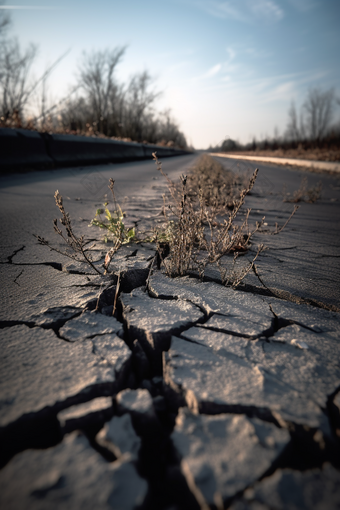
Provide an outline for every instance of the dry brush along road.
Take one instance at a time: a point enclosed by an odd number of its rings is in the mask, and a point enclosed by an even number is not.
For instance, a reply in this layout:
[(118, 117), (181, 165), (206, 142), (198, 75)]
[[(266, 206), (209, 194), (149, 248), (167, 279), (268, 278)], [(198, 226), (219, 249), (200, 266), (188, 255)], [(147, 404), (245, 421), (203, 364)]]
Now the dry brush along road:
[[(264, 224), (247, 256), (251, 260), (257, 241), (267, 247), (256, 260), (257, 274), (251, 272), (236, 290), (221, 285), (218, 272), (210, 267), (203, 282), (195, 277), (168, 278), (154, 263), (154, 247), (145, 243), (125, 246), (111, 260), (117, 276), (101, 277), (85, 265), (70, 261), (38, 244), (32, 233), (53, 239), (52, 221), (57, 215), (53, 195), (58, 188), (79, 232), (98, 238), (101, 232), (87, 228), (96, 208), (102, 206), (109, 176), (115, 179), (117, 199), (123, 204), (130, 225), (147, 226), (160, 209), (165, 186), (152, 161), (135, 163), (28, 173), (1, 177), (1, 305), (0, 436), (1, 444), (0, 505), (7, 510), (70, 509), (185, 509), (230, 508), (234, 510), (305, 509), (335, 509), (340, 507), (340, 291), (339, 250), (340, 182), (335, 176), (308, 174), (309, 187), (322, 180), (322, 197), (314, 204), (304, 203), (280, 235), (269, 235)], [(283, 226), (293, 206), (282, 198), (300, 187), (302, 172), (263, 165), (252, 193), (245, 202), (254, 221), (266, 216), (265, 224)], [(173, 179), (187, 172), (197, 155), (168, 159), (162, 167)], [(229, 166), (236, 172), (251, 172), (253, 164), (230, 161)], [(98, 242), (95, 263), (98, 267), (104, 262), (104, 245)], [(112, 316), (118, 278), (121, 274), (116, 315)]]

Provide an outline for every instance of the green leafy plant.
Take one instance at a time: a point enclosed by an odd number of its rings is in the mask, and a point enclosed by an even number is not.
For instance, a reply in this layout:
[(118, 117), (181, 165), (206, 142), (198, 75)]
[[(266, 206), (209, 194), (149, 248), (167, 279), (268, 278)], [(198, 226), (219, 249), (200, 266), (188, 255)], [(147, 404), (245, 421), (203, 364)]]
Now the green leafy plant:
[[(89, 226), (97, 226), (105, 231), (104, 240), (107, 243), (110, 239), (113, 243), (113, 247), (108, 252), (105, 258), (104, 267), (106, 272), (114, 255), (122, 245), (127, 244), (136, 240), (136, 232), (134, 227), (130, 228), (126, 227), (124, 221), (124, 214), (120, 206), (116, 200), (114, 190), (114, 181), (111, 177), (109, 180), (109, 187), (113, 197), (114, 207), (114, 211), (110, 212), (107, 201), (104, 205), (104, 209), (97, 209), (96, 214)], [(101, 217), (104, 212), (106, 220)]]
[[(111, 213), (107, 207), (108, 203), (104, 204), (105, 209), (97, 209), (96, 214), (94, 218), (91, 222), (89, 226), (96, 226), (106, 231), (104, 235), (104, 239), (105, 243), (112, 239), (115, 243), (118, 239), (120, 245), (126, 244), (136, 240), (136, 232), (134, 227), (130, 228), (127, 228), (124, 223), (124, 214), (119, 204), (116, 204), (116, 209)], [(105, 219), (103, 220), (101, 215), (105, 213)]]
[[(94, 244), (90, 245), (91, 241), (86, 239), (84, 235), (78, 237), (74, 232), (69, 213), (65, 211), (61, 194), (57, 190), (54, 195), (56, 204), (62, 216), (59, 220), (61, 227), (59, 227), (57, 218), (53, 222), (55, 233), (60, 236), (66, 245), (66, 249), (62, 250), (54, 246), (47, 240), (41, 236), (35, 235), (39, 244), (46, 246), (51, 250), (59, 253), (78, 262), (85, 262), (98, 274), (102, 275), (107, 273), (111, 261), (114, 255), (121, 246), (136, 240), (136, 234), (135, 229), (126, 227), (124, 223), (124, 214), (121, 208), (116, 201), (114, 191), (114, 179), (109, 179), (109, 187), (112, 194), (115, 208), (112, 213), (108, 208), (108, 203), (104, 204), (105, 210), (97, 209), (95, 217), (91, 222), (89, 226), (96, 226), (106, 231), (104, 238), (105, 242), (112, 239), (113, 245), (107, 252), (104, 263), (104, 273), (94, 264), (91, 252), (94, 248)], [(100, 217), (105, 211), (105, 220)]]

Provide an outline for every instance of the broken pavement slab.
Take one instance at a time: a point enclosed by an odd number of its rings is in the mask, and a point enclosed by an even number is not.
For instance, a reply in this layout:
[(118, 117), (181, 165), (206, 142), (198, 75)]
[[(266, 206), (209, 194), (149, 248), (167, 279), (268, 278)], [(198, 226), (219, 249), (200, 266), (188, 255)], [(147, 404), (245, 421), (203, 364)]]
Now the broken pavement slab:
[(326, 334), (338, 339), (340, 335), (340, 313), (328, 310), (302, 303), (298, 304), (273, 297), (263, 296), (264, 301), (271, 305), (273, 311), (277, 317), (296, 322), (296, 324), (311, 330), (313, 332)]
[(130, 413), (135, 428), (139, 435), (146, 436), (155, 435), (160, 429), (160, 424), (154, 409), (153, 400), (148, 390), (146, 389), (138, 389), (134, 390), (126, 389), (116, 395), (117, 409), (117, 413), (122, 416), (126, 413)]
[(129, 453), (133, 460), (137, 460), (139, 451), (141, 446), (141, 439), (136, 433), (133, 426), (131, 416), (131, 415), (127, 413), (121, 416), (115, 416), (108, 422), (103, 427), (96, 437), (96, 441), (101, 445), (109, 449), (118, 457), (125, 453)]
[[(280, 392), (293, 391), (295, 398), (300, 393), (298, 400), (302, 404), (304, 397), (309, 403), (306, 407), (314, 407), (314, 413), (324, 422), (320, 408), (327, 408), (328, 397), (340, 386), (340, 369), (337, 361), (340, 355), (340, 345), (338, 341), (340, 326), (338, 314), (304, 305), (297, 306), (274, 298), (255, 296), (248, 293), (223, 289), (225, 299), (222, 305), (225, 312), (232, 306), (234, 315), (241, 312), (235, 312), (236, 306), (243, 311), (248, 309), (243, 318), (227, 315), (213, 314), (208, 321), (183, 331), (180, 336), (208, 347), (225, 362), (229, 352), (228, 364), (232, 362), (234, 355), (247, 361), (261, 372), (265, 380), (273, 379), (281, 388)], [(206, 302), (218, 286), (213, 283), (203, 283), (187, 277), (171, 279), (157, 273), (150, 280), (155, 287), (158, 297), (184, 299)], [(272, 315), (274, 323), (270, 330), (261, 331), (261, 323), (265, 327), (266, 313), (270, 312), (269, 304), (274, 313)], [(268, 337), (266, 341), (250, 342), (240, 336), (255, 338), (264, 334)], [(175, 339), (175, 353), (182, 346), (184, 350), (194, 350), (194, 346), (185, 346)], [(202, 401), (209, 400), (206, 390), (198, 399)], [(300, 411), (296, 408), (298, 412), (297, 423), (303, 424)], [(317, 426), (316, 421), (308, 421), (309, 426)], [(172, 359), (178, 373), (178, 360)], [(265, 397), (262, 402), (254, 405), (262, 408)], [(275, 332), (275, 320), (280, 328)], [(171, 357), (173, 344), (167, 356)], [(299, 319), (298, 325), (290, 323)], [(277, 408), (273, 400), (273, 412)], [(234, 400), (228, 404), (237, 404)], [(182, 359), (181, 354), (174, 354)], [(188, 369), (194, 365), (188, 364)], [(185, 390), (191, 390), (189, 385)]]
[(212, 331), (207, 328), (201, 327), (193, 327), (182, 332), (181, 337), (206, 346), (210, 348), (217, 353), (229, 352), (242, 358), (247, 358), (246, 349), (249, 344), (250, 339), (243, 338), (217, 331)]
[(236, 291), (230, 287), (226, 287), (213, 282), (203, 282), (197, 279), (189, 276), (173, 278), (168, 278), (165, 274), (160, 271), (156, 271), (150, 276), (148, 287), (151, 295), (160, 299), (176, 299), (184, 301), (188, 301), (199, 307), (207, 315), (214, 313), (230, 317), (245, 318), (256, 323), (264, 324), (264, 329), (270, 326), (273, 316), (267, 303), (258, 295), (244, 293)]
[[(270, 421), (274, 419), (285, 422), (293, 423), (323, 430), (326, 435), (330, 435), (328, 420), (319, 406), (303, 394), (266, 372), (262, 366), (251, 362), (228, 351), (228, 347), (224, 350), (220, 348), (217, 352), (204, 345), (187, 341), (176, 337), (172, 337), (170, 350), (164, 354), (164, 380), (174, 389), (179, 405), (183, 405), (183, 396), (188, 406), (203, 413), (220, 413), (225, 412), (250, 413)], [(262, 355), (262, 347), (256, 347)], [(235, 336), (235, 344), (240, 339)]]
[(100, 454), (93, 449), (85, 437), (75, 432), (65, 437), (60, 445), (44, 450), (28, 450), (17, 455), (0, 471), (0, 506), (7, 510), (18, 510), (19, 508), (27, 510), (57, 510), (61, 508), (76, 510), (109, 510), (134, 509), (144, 501), (148, 487), (147, 482), (139, 476), (128, 453), (113, 463), (109, 463), (102, 458)]
[(91, 277), (80, 275), (71, 275), (55, 269), (49, 266), (21, 266), (8, 265), (4, 271), (2, 267), (1, 275), (0, 296), (3, 305), (0, 311), (0, 320), (4, 322), (17, 322), (25, 323), (39, 321), (40, 312), (61, 307), (84, 308), (90, 300), (98, 298), (100, 285), (89, 285)]
[[(56, 413), (69, 406), (90, 400), (95, 397), (116, 394), (123, 387), (119, 375), (111, 364), (112, 360), (104, 358), (106, 353), (94, 354), (93, 350), (97, 340), (72, 343), (59, 339), (53, 331), (40, 328), (29, 328), (23, 325), (6, 328), (1, 330), (1, 342), (3, 353), (0, 388), (2, 404), (1, 409), (0, 426), (5, 427), (23, 416), (43, 412), (49, 415)], [(115, 351), (115, 359), (119, 359), (121, 369), (123, 358), (128, 364), (132, 353), (123, 341), (117, 337), (111, 336), (112, 351)]]
[(325, 510), (338, 510), (340, 507), (340, 471), (336, 470), (331, 464), (327, 463), (322, 466), (322, 469), (315, 469), (302, 472), (290, 469), (279, 469), (271, 476), (257, 483), (252, 487), (245, 491), (243, 498), (235, 502), (230, 506), (230, 510), (269, 510), (273, 508), (280, 510)]
[(116, 335), (108, 334), (104, 334), (102, 335), (98, 335), (91, 339), (93, 347), (93, 353), (102, 358), (104, 362), (106, 362), (113, 367), (117, 379), (124, 380), (126, 379), (131, 368), (131, 351), (124, 341)]
[(81, 313), (81, 309), (69, 306), (62, 306), (60, 307), (56, 307), (43, 309), (40, 313), (34, 314), (30, 317), (30, 321), (34, 322), (35, 326), (48, 327), (56, 327), (75, 317)]
[(176, 421), (176, 426), (170, 437), (181, 458), (183, 474), (187, 477), (189, 485), (191, 478), (209, 506), (215, 504), (218, 509), (223, 509), (225, 501), (231, 498), (255, 481), (268, 470), (290, 441), (288, 430), (278, 428), (272, 424), (262, 422), (255, 418), (251, 419), (241, 415), (223, 414), (216, 416), (206, 416), (193, 414), (186, 408), (180, 408)]
[(267, 320), (260, 315), (255, 322), (248, 318), (245, 313), (242, 318), (238, 317), (227, 317), (215, 314), (206, 322), (201, 326), (206, 328), (244, 337), (253, 338), (253, 339), (262, 335), (271, 328), (272, 320)]
[(113, 413), (113, 406), (112, 397), (99, 397), (82, 404), (72, 406), (61, 411), (57, 416), (58, 421), (65, 432), (73, 431), (77, 429), (81, 429), (90, 425), (103, 423), (112, 417)]
[(155, 356), (161, 355), (161, 351), (168, 348), (171, 334), (175, 334), (203, 319), (205, 314), (196, 306), (188, 302), (177, 300), (167, 300), (151, 298), (143, 288), (137, 288), (129, 294), (121, 294), (120, 298), (123, 308), (123, 318), (125, 322), (130, 342), (138, 339), (142, 347), (151, 359), (159, 371), (161, 361), (155, 360)]
[(122, 331), (122, 324), (114, 317), (107, 316), (95, 311), (85, 311), (83, 314), (68, 321), (59, 331), (61, 337), (71, 342), (83, 341), (84, 340), (99, 335), (116, 334)]
[[(253, 348), (252, 352), (249, 351), (248, 360), (253, 361), (262, 368), (265, 372), (289, 387), (300, 393), (323, 408), (327, 407), (328, 398), (340, 385), (340, 368), (337, 357), (329, 359), (321, 355), (311, 347), (311, 335), (307, 335), (310, 340), (309, 345), (303, 341), (301, 337), (287, 333), (286, 338), (290, 337), (290, 343), (260, 341), (257, 348), (252, 344)], [(319, 337), (312, 343), (323, 344), (327, 344), (327, 337), (313, 333), (313, 335)], [(257, 351), (253, 359), (253, 350)], [(336, 357), (336, 349), (333, 349), (334, 355)]]

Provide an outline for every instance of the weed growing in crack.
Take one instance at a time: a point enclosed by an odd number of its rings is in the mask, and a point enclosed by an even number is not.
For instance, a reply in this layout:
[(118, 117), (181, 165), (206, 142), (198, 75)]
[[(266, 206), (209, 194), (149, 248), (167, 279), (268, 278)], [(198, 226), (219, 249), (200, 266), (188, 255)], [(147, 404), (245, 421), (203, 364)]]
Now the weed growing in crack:
[(94, 265), (91, 253), (95, 245), (87, 246), (92, 242), (85, 239), (84, 235), (78, 237), (74, 232), (69, 214), (65, 211), (62, 197), (57, 189), (54, 196), (57, 207), (63, 216), (59, 220), (61, 225), (65, 228), (65, 233), (58, 225), (58, 220), (54, 219), (53, 223), (55, 232), (59, 235), (67, 246), (66, 250), (62, 250), (51, 245), (50, 242), (41, 236), (35, 235), (39, 244), (46, 246), (51, 250), (61, 254), (75, 261), (87, 263), (97, 274), (102, 275), (106, 274), (111, 261), (114, 255), (122, 245), (127, 244), (136, 240), (136, 234), (135, 229), (126, 227), (123, 220), (124, 214), (120, 206), (116, 201), (114, 191), (114, 179), (109, 179), (109, 185), (113, 198), (115, 208), (111, 213), (108, 208), (108, 203), (104, 203), (106, 220), (101, 218), (104, 210), (97, 209), (95, 217), (91, 222), (89, 226), (96, 226), (106, 231), (104, 238), (105, 242), (109, 240), (113, 242), (113, 246), (107, 252), (103, 266), (104, 272)]
[(246, 177), (236, 176), (232, 171), (227, 169), (215, 159), (204, 153), (192, 168), (188, 177), (188, 184), (193, 190), (201, 189), (205, 204), (223, 212), (226, 208), (233, 209), (235, 200), (241, 191), (248, 183)]
[[(127, 244), (136, 240), (136, 233), (135, 228), (127, 228), (124, 223), (124, 214), (120, 206), (116, 201), (114, 190), (114, 181), (111, 177), (109, 180), (109, 188), (111, 191), (115, 208), (113, 212), (109, 211), (107, 202), (104, 204), (105, 210), (97, 209), (96, 214), (89, 226), (96, 226), (106, 231), (104, 237), (104, 241), (108, 242), (109, 239), (113, 242), (113, 246), (107, 253), (104, 264), (105, 273), (107, 271), (110, 263), (114, 255), (122, 245)], [(102, 219), (101, 214), (105, 213), (106, 221)]]
[(319, 182), (313, 187), (308, 188), (308, 180), (306, 176), (302, 178), (301, 183), (299, 189), (294, 192), (292, 196), (284, 190), (283, 193), (283, 201), (286, 202), (296, 203), (301, 202), (313, 203), (317, 201), (321, 196), (322, 189), (322, 185), (321, 181)]
[(91, 241), (86, 240), (83, 235), (79, 237), (74, 233), (69, 214), (65, 211), (62, 197), (57, 189), (54, 196), (56, 204), (62, 215), (60, 219), (60, 223), (64, 228), (64, 230), (58, 226), (58, 220), (54, 219), (53, 223), (56, 234), (60, 236), (66, 245), (66, 250), (61, 250), (51, 245), (49, 241), (40, 236), (34, 234), (40, 245), (47, 246), (50, 250), (61, 254), (75, 261), (81, 262), (85, 262), (97, 273), (101, 275), (102, 273), (93, 263), (91, 251), (95, 245), (88, 246)]
[[(225, 171), (223, 167), (207, 154), (200, 158), (188, 176), (182, 176), (179, 183), (174, 183), (164, 172), (155, 152), (153, 156), (158, 170), (167, 181), (169, 193), (163, 196), (164, 203), (162, 213), (164, 220), (162, 227), (155, 227), (150, 235), (137, 234), (136, 229), (127, 227), (124, 222), (124, 213), (115, 198), (113, 178), (109, 180), (109, 188), (113, 196), (114, 210), (110, 212), (107, 201), (102, 209), (97, 209), (96, 214), (89, 226), (95, 226), (105, 231), (104, 242), (112, 241), (113, 245), (106, 254), (102, 272), (93, 262), (91, 251), (95, 245), (88, 246), (91, 241), (87, 241), (84, 236), (77, 237), (73, 230), (69, 214), (65, 211), (60, 193), (56, 190), (55, 197), (56, 204), (62, 215), (60, 222), (66, 233), (58, 225), (57, 219), (54, 220), (54, 229), (67, 245), (65, 252), (50, 245), (49, 241), (39, 236), (35, 236), (40, 244), (79, 262), (86, 262), (97, 274), (106, 275), (113, 257), (122, 246), (131, 242), (156, 243), (158, 266), (163, 264), (168, 277), (182, 276), (193, 272), (204, 278), (207, 266), (216, 266), (220, 272), (222, 284), (237, 287), (254, 266), (255, 260), (264, 248), (261, 244), (251, 262), (240, 268), (238, 262), (239, 255), (248, 251), (252, 237), (258, 231), (277, 234), (283, 230), (297, 210), (297, 206), (283, 227), (276, 226), (275, 231), (262, 231), (264, 217), (251, 228), (248, 224), (250, 209), (244, 210), (243, 206), (246, 198), (253, 188), (258, 172), (257, 168), (249, 180), (235, 177), (231, 172)], [(100, 215), (105, 214), (105, 219)]]
[[(203, 278), (207, 265), (216, 264), (220, 270), (222, 283), (237, 286), (251, 269), (253, 264), (263, 247), (260, 246), (251, 264), (247, 268), (240, 271), (236, 271), (236, 260), (239, 253), (247, 251), (252, 236), (262, 225), (263, 220), (256, 223), (255, 227), (251, 230), (248, 225), (250, 210), (247, 210), (242, 221), (237, 221), (246, 196), (253, 188), (258, 172), (257, 168), (245, 187), (240, 191), (239, 196), (235, 199), (235, 189), (232, 185), (232, 181), (228, 175), (224, 179), (228, 179), (228, 183), (222, 183), (220, 188), (214, 185), (214, 175), (210, 180), (208, 172), (203, 172), (204, 167), (213, 168), (214, 164), (210, 156), (204, 156), (204, 160), (198, 164), (199, 172), (194, 172), (189, 176), (182, 176), (179, 186), (172, 182), (162, 169), (162, 165), (155, 152), (153, 156), (158, 170), (167, 180), (170, 196), (170, 201), (164, 209), (167, 222), (165, 228), (168, 234), (169, 250), (169, 256), (163, 260), (166, 273), (171, 277), (184, 275), (191, 271), (198, 272), (199, 276)], [(230, 253), (234, 254), (232, 269), (226, 268), (221, 259)]]

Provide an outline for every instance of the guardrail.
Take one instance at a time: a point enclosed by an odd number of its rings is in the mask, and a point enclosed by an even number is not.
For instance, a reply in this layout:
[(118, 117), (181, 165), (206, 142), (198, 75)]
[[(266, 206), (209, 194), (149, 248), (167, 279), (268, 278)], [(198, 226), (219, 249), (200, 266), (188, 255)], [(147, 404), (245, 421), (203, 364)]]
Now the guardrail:
[(7, 173), (12, 171), (39, 170), (69, 166), (90, 165), (110, 162), (114, 163), (148, 159), (152, 157), (152, 153), (156, 151), (158, 156), (162, 158), (179, 155), (189, 154), (189, 151), (168, 147), (130, 142), (125, 142), (109, 139), (70, 135), (42, 133), (22, 129), (0, 128), (0, 173)]

